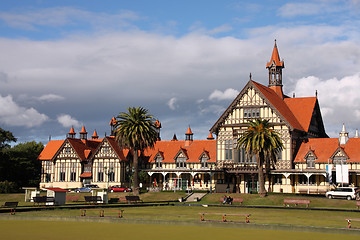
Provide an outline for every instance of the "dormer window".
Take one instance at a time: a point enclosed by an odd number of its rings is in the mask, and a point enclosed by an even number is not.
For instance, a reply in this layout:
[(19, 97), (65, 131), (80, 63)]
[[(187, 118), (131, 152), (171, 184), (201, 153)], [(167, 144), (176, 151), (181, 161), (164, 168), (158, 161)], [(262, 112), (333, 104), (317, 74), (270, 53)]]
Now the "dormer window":
[(208, 158), (205, 156), (204, 155), (201, 159), (201, 168), (208, 168)]
[(307, 168), (315, 168), (315, 157), (312, 155), (308, 155), (306, 159)]
[(162, 159), (159, 155), (155, 160), (156, 168), (162, 168)]
[(347, 159), (346, 156), (335, 156), (333, 159), (333, 164), (338, 165), (346, 164)]
[(184, 157), (178, 157), (176, 160), (176, 168), (186, 168), (186, 158)]

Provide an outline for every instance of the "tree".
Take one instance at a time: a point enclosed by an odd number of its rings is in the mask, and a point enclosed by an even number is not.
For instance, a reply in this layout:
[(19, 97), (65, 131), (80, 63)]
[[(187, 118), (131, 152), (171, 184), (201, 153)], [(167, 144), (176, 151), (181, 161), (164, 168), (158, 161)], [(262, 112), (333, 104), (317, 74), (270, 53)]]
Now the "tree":
[(257, 160), (258, 170), (259, 192), (259, 196), (266, 196), (265, 184), (264, 173), (264, 164), (269, 167), (272, 161), (276, 161), (276, 155), (283, 149), (283, 145), (281, 140), (279, 136), (272, 128), (268, 120), (257, 119), (253, 121), (249, 121), (249, 125), (248, 128), (242, 136), (238, 139), (238, 143), (237, 148), (244, 148), (248, 155), (255, 155)]
[(21, 143), (9, 148), (4, 149), (3, 152), (5, 161), (2, 164), (2, 170), (0, 178), (1, 181), (8, 180), (6, 181), (15, 182), (19, 187), (28, 186), (38, 186), (40, 181), (41, 167), (41, 162), (37, 159), (44, 147), (42, 143), (37, 143), (34, 141), (31, 142)]
[(5, 148), (6, 148), (10, 146), (9, 143), (12, 142), (16, 142), (17, 140), (10, 131), (2, 130), (4, 129), (0, 128), (0, 151)]
[(134, 194), (139, 195), (139, 179), (138, 175), (139, 155), (144, 149), (148, 147), (153, 148), (156, 142), (157, 138), (157, 133), (154, 118), (147, 109), (140, 107), (127, 107), (128, 112), (122, 112), (117, 116), (116, 129), (116, 139), (120, 147), (129, 149), (133, 156), (133, 160), (132, 164), (134, 168), (133, 182), (134, 190)]

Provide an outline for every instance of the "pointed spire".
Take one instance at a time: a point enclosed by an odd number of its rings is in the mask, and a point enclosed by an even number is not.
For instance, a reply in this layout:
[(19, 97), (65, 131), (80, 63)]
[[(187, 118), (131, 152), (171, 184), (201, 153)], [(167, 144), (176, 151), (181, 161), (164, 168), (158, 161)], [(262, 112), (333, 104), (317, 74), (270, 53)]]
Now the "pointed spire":
[(266, 67), (268, 68), (272, 63), (275, 63), (275, 66), (282, 67), (284, 67), (284, 62), (279, 60), (281, 59), (280, 58), (276, 42), (276, 38), (275, 41), (275, 42), (272, 54), (270, 61), (271, 62), (268, 62)]
[(186, 133), (184, 134), (187, 135), (193, 135), (192, 131), (191, 130), (190, 126), (189, 126)]
[(359, 133), (358, 129), (356, 129), (355, 136), (355, 138), (359, 138)]
[(71, 127), (71, 128), (68, 134), (67, 133), (67, 138), (75, 138), (76, 133), (75, 132), (73, 127)]
[(84, 125), (79, 133), (80, 133), (80, 139), (85, 140), (87, 139), (87, 133)]
[(98, 139), (99, 137), (96, 130), (94, 130), (94, 132), (92, 136), (92, 139)]
[(277, 47), (276, 41), (275, 39), (275, 43), (270, 61), (270, 62), (267, 63), (266, 68), (268, 69), (269, 73), (269, 88), (270, 88), (276, 92), (279, 97), (283, 99), (284, 98), (282, 88), (282, 70), (284, 67), (284, 62), (279, 60), (280, 59)]
[(190, 146), (193, 140), (193, 134), (189, 125), (187, 132), (185, 134), (185, 146)]
[(343, 122), (342, 130), (339, 134), (339, 144), (341, 145), (345, 145), (349, 139), (349, 134), (346, 130), (345, 125)]
[(174, 132), (173, 139), (170, 141), (178, 141), (176, 134)]
[(211, 132), (209, 132), (209, 134), (207, 138), (207, 140), (214, 140), (214, 138)]

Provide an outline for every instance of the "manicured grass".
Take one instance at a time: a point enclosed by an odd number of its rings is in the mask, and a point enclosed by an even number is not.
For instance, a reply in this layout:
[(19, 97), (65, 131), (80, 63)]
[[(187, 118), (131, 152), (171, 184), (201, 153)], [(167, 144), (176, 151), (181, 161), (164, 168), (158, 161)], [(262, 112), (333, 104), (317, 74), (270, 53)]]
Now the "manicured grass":
[(29, 240), (46, 239), (58, 240), (69, 239), (81, 239), (92, 240), (105, 239), (109, 240), (116, 239), (130, 239), (134, 240), (153, 239), (168, 239), (181, 240), (185, 239), (189, 240), (208, 239), (225, 239), (229, 240), (248, 239), (256, 240), (264, 239), (273, 240), (284, 239), (301, 240), (305, 239), (310, 240), (336, 240), (341, 239), (354, 240), (359, 238), (359, 236), (341, 234), (327, 233), (301, 232), (265, 230), (259, 229), (252, 229), (232, 228), (216, 227), (160, 225), (143, 224), (107, 223), (79, 222), (26, 221), (10, 220), (12, 221), (0, 221), (0, 230), (2, 239), (6, 239), (21, 240), (25, 239)]
[[(360, 212), (317, 211), (297, 209), (270, 209), (248, 208), (220, 207), (176, 206), (159, 206), (157, 207), (145, 207), (113, 208), (116, 209), (124, 209), (124, 219), (152, 221), (153, 220), (191, 222), (200, 222), (200, 213), (204, 212), (213, 213), (228, 213), (251, 214), (250, 223), (277, 225), (306, 226), (309, 227), (320, 227), (343, 228), (347, 227), (345, 219), (350, 218), (360, 218)], [(81, 209), (67, 209), (65, 210), (45, 210), (33, 212), (18, 212), (15, 216), (32, 216), (61, 217), (80, 217)], [(228, 221), (244, 222), (245, 218), (242, 216), (228, 216)], [(117, 212), (110, 209), (104, 209), (105, 213), (105, 217), (117, 217)], [(221, 221), (222, 217), (215, 215), (208, 215), (205, 220)], [(99, 213), (98, 210), (89, 210), (86, 217), (98, 217)], [(360, 222), (353, 222), (353, 227), (360, 227)], [(9, 215), (4, 213), (2, 215)]]

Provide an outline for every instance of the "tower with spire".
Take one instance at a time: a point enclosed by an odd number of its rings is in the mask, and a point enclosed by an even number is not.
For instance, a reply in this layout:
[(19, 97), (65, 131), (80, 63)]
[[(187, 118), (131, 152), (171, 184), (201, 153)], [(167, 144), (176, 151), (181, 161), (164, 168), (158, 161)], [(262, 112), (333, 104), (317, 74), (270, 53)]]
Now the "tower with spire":
[(266, 68), (268, 69), (269, 73), (269, 83), (268, 87), (275, 91), (281, 98), (283, 98), (282, 83), (282, 70), (285, 66), (284, 65), (284, 61), (280, 61), (280, 58), (276, 42), (276, 39), (275, 42), (270, 62), (267, 63)]

